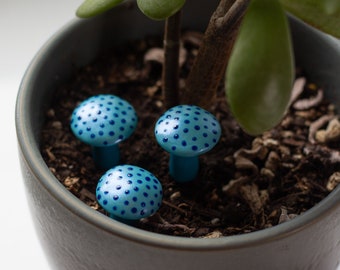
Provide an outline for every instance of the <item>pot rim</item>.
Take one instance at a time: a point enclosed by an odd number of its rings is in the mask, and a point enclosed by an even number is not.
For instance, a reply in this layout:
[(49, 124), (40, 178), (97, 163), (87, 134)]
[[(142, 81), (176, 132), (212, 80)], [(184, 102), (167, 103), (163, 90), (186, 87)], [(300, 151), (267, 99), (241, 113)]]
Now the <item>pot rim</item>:
[[(241, 235), (228, 236), (214, 239), (200, 238), (189, 238), (165, 235), (155, 233), (132, 227), (116, 221), (92, 209), (78, 199), (61, 184), (48, 168), (41, 155), (35, 132), (31, 129), (31, 122), (28, 116), (29, 101), (36, 90), (32, 87), (33, 81), (37, 78), (40, 67), (40, 63), (44, 57), (51, 49), (56, 41), (68, 31), (68, 32), (77, 27), (84, 22), (78, 19), (73, 19), (47, 41), (34, 57), (27, 69), (20, 85), (16, 103), (16, 107), (15, 120), (20, 156), (35, 177), (51, 196), (72, 213), (93, 226), (127, 240), (160, 248), (203, 251), (223, 250), (244, 248), (274, 241), (287, 237), (311, 226), (316, 223), (335, 210), (340, 204), (340, 185), (324, 199), (315, 206), (299, 216), (287, 222), (262, 230)], [(340, 55), (340, 46), (336, 39), (331, 38), (323, 34), (321, 38), (339, 51)]]

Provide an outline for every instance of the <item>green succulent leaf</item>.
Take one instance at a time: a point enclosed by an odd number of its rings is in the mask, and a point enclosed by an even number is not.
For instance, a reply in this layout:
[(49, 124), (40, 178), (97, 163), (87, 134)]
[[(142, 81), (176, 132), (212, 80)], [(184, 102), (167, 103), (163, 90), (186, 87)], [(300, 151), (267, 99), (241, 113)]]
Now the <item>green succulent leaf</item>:
[(294, 76), (294, 61), (289, 28), (287, 18), (281, 4), (276, 0), (252, 0), (245, 15), (229, 61), (226, 73), (226, 85), (227, 97), (232, 111), (236, 119), (244, 130), (250, 134), (255, 135), (260, 134), (278, 124), (282, 118), (287, 108), (289, 102)]
[(280, 0), (285, 9), (306, 22), (311, 25), (323, 31), (336, 37), (340, 38), (340, 0)]
[(169, 17), (174, 14), (182, 8), (185, 3), (185, 0), (137, 0), (137, 4), (141, 11), (148, 17), (155, 20), (163, 20)]
[(104, 12), (116, 6), (125, 0), (85, 0), (79, 7), (76, 12), (76, 15), (81, 18), (87, 18), (95, 16)]

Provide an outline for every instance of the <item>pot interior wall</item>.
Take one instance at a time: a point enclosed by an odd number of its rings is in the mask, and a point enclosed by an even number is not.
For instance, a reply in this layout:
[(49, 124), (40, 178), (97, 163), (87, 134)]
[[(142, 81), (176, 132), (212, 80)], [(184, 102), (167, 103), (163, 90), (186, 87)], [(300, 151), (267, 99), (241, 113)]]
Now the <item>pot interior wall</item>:
[[(340, 44), (336, 39), (324, 34), (319, 35), (318, 30), (310, 28), (308, 32), (304, 30), (306, 25), (297, 19), (291, 17), (290, 20), (294, 46), (295, 58), (297, 67), (301, 67), (308, 77), (310, 78), (321, 87), (328, 90), (325, 93), (326, 97), (330, 99), (335, 104), (337, 108), (340, 108), (340, 88), (339, 90), (340, 82), (340, 66), (338, 57), (333, 57), (339, 54)], [(325, 42), (326, 39), (329, 42)]]

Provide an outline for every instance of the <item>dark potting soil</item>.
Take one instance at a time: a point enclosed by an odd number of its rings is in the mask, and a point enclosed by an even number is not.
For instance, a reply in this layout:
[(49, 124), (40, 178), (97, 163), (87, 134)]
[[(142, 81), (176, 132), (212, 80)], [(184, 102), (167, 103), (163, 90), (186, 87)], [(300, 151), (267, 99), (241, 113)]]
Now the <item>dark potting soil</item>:
[[(46, 112), (46, 122), (42, 131), (41, 150), (48, 167), (66, 188), (90, 207), (105, 214), (96, 201), (95, 191), (98, 180), (104, 172), (94, 166), (89, 147), (76, 139), (69, 128), (70, 115), (77, 104), (92, 95), (109, 93), (117, 95), (129, 101), (136, 109), (139, 119), (138, 127), (131, 137), (120, 144), (121, 154), (121, 163), (137, 165), (150, 171), (162, 182), (164, 194), (163, 203), (158, 213), (151, 217), (140, 221), (136, 226), (153, 232), (190, 237), (217, 237), (251, 232), (271, 227), (300, 215), (318, 203), (333, 190), (340, 181), (340, 158), (339, 149), (340, 127), (333, 105), (323, 99), (323, 93), (313, 82), (305, 82), (302, 73), (298, 72), (294, 92), (297, 97), (292, 98), (290, 109), (280, 125), (258, 137), (252, 137), (243, 132), (229, 112), (222, 84), (215, 104), (209, 109), (220, 121), (222, 128), (222, 136), (216, 147), (210, 152), (201, 156), (199, 177), (193, 182), (185, 184), (176, 184), (168, 173), (168, 163), (169, 155), (157, 145), (153, 132), (155, 123), (164, 111), (161, 93), (161, 67), (162, 55), (160, 38), (151, 38), (128, 43), (122, 48), (115, 49), (81, 70), (75, 70), (75, 78), (63, 85), (56, 91), (50, 107)], [(200, 41), (200, 34), (187, 32), (183, 36), (181, 86), (197, 51)]]

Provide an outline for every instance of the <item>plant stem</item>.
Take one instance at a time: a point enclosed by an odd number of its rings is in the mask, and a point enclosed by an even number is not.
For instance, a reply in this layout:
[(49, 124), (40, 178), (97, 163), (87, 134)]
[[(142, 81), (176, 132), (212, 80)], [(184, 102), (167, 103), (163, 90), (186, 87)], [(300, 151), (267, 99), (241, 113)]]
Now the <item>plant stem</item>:
[(181, 102), (189, 104), (194, 104), (209, 110), (211, 106), (215, 101), (217, 88), (219, 86), (224, 75), (228, 60), (242, 19), (250, 0), (222, 0), (212, 16), (204, 36), (203, 41), (186, 82), (186, 87), (182, 96), (181, 97)]
[(163, 95), (165, 108), (168, 109), (179, 104), (179, 61), (180, 39), (181, 15), (182, 11), (178, 11), (178, 12), (167, 19), (165, 24), (164, 43), (164, 61), (162, 78), (163, 84)]

